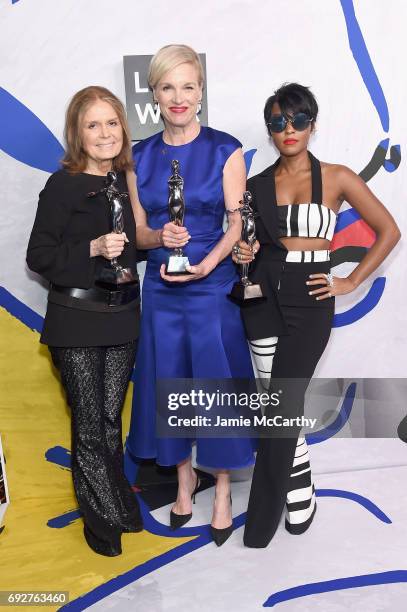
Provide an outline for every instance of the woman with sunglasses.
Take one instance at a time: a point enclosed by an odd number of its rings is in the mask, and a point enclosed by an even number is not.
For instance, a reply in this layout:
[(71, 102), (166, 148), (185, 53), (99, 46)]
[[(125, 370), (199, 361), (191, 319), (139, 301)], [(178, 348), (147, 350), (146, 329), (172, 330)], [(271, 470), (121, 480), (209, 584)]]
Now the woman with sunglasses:
[[(400, 232), (392, 216), (370, 190), (361, 178), (347, 167), (320, 162), (308, 151), (309, 140), (314, 131), (318, 108), (315, 98), (307, 87), (292, 83), (281, 86), (266, 102), (264, 116), (269, 133), (280, 155), (275, 163), (248, 181), (257, 218), (258, 242), (251, 248), (242, 241), (235, 244), (233, 254), (234, 263), (250, 262), (259, 253), (253, 265), (251, 281), (261, 284), (267, 299), (241, 309), (256, 366), (266, 388), (274, 387), (278, 378), (278, 389), (283, 391), (278, 412), (293, 417), (303, 414), (304, 393), (329, 339), (334, 312), (334, 298), (351, 292), (376, 270), (400, 239)], [(316, 509), (315, 495), (306, 443), (299, 427), (278, 438), (261, 438), (253, 476), (243, 542), (249, 547), (266, 547), (273, 537), (286, 503), (286, 529), (293, 534), (303, 533), (312, 522)], [(345, 278), (333, 277), (330, 271), (330, 246), (339, 210), (344, 201), (349, 202), (376, 233), (376, 241), (356, 268)]]

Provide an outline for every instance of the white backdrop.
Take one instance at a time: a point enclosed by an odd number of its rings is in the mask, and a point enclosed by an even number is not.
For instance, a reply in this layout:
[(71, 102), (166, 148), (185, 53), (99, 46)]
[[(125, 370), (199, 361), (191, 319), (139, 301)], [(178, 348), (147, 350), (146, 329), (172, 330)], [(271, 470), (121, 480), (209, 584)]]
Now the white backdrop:
[[(320, 106), (320, 118), (310, 149), (321, 160), (346, 164), (358, 172), (367, 164), (379, 142), (388, 136), (391, 144), (400, 144), (402, 159), (397, 170), (391, 173), (382, 168), (368, 184), (396, 217), (402, 232), (406, 231), (405, 203), (407, 171), (403, 156), (407, 137), (406, 121), (407, 85), (405, 73), (407, 5), (403, 0), (355, 0), (354, 5), (357, 20), (388, 105), (390, 120), (389, 133), (384, 131), (350, 48), (343, 9), (339, 0), (239, 0), (207, 0), (176, 4), (161, 0), (146, 3), (129, 0), (87, 0), (79, 3), (72, 0), (1, 0), (1, 86), (42, 121), (61, 143), (65, 107), (74, 92), (87, 85), (98, 84), (108, 87), (124, 100), (123, 55), (153, 53), (164, 44), (179, 42), (190, 44), (199, 52), (206, 53), (209, 125), (233, 134), (243, 142), (244, 150), (256, 149), (250, 173), (257, 173), (274, 161), (276, 154), (266, 135), (262, 115), (265, 100), (282, 82), (294, 80), (312, 87)], [(377, 306), (357, 322), (335, 329), (318, 371), (320, 376), (353, 377), (406, 376), (406, 279), (405, 248), (402, 241), (383, 267), (355, 293), (337, 300), (337, 312), (345, 311), (362, 299), (377, 276), (386, 276), (386, 288)], [(0, 229), (2, 250), (1, 285), (41, 315), (45, 312), (46, 289), (25, 268), (25, 251), (36, 208), (38, 194), (49, 174), (0, 151), (2, 221)], [(38, 146), (30, 129), (25, 134), (17, 124), (12, 126), (22, 149)], [(11, 119), (3, 114), (1, 120), (6, 120), (9, 130)], [(350, 11), (352, 2), (342, 0)]]

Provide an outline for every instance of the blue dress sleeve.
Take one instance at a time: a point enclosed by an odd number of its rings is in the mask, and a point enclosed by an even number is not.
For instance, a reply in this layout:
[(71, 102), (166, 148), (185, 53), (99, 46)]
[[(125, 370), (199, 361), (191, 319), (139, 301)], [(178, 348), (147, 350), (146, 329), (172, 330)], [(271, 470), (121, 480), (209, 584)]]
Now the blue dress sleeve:
[(242, 148), (242, 143), (238, 139), (231, 135), (225, 132), (214, 130), (215, 137), (217, 141), (217, 148), (220, 153), (221, 159), (221, 164), (223, 168), (229, 158), (238, 148)]

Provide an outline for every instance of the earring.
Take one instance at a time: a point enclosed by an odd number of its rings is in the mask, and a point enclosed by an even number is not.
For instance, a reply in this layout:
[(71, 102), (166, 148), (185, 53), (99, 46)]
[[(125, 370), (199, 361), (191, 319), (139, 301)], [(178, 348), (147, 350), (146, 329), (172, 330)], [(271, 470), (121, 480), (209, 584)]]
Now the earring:
[(202, 103), (203, 102), (199, 101), (197, 107), (196, 115), (197, 113), (197, 115), (201, 113), (202, 109)]
[(161, 112), (160, 109), (159, 103), (155, 100), (154, 101), (154, 111), (159, 113)]

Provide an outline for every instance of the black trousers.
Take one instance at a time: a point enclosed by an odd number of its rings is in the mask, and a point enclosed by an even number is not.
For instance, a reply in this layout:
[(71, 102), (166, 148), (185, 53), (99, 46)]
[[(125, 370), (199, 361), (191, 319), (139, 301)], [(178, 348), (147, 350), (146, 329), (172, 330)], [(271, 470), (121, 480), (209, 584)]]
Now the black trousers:
[(135, 524), (141, 521), (137, 499), (125, 477), (123, 469), (123, 456), (121, 414), (126, 392), (134, 364), (137, 341), (109, 347), (95, 347), (75, 348), (49, 347), (54, 364), (59, 370), (71, 412), (72, 434), (72, 473), (75, 492), (86, 526), (101, 543), (105, 542), (107, 546), (119, 546), (121, 531), (132, 531)]
[[(269, 385), (282, 390), (280, 407), (275, 409), (275, 414), (281, 413), (291, 417), (302, 416), (304, 407), (304, 397), (306, 389), (329, 339), (334, 311), (334, 299), (318, 302), (307, 294), (309, 290), (305, 284), (309, 274), (330, 271), (329, 262), (307, 264), (297, 263), (285, 264), (280, 286), (279, 299), (281, 308), (289, 334), (279, 337), (275, 346)], [(292, 473), (294, 458), (300, 455), (295, 453), (301, 428), (290, 430), (290, 437), (260, 438), (251, 488), (244, 534), (244, 544), (249, 547), (266, 547), (276, 532), (290, 489), (290, 477)], [(304, 478), (304, 486), (309, 474), (296, 478), (297, 483)], [(256, 340), (252, 340), (250, 345), (256, 345)]]

